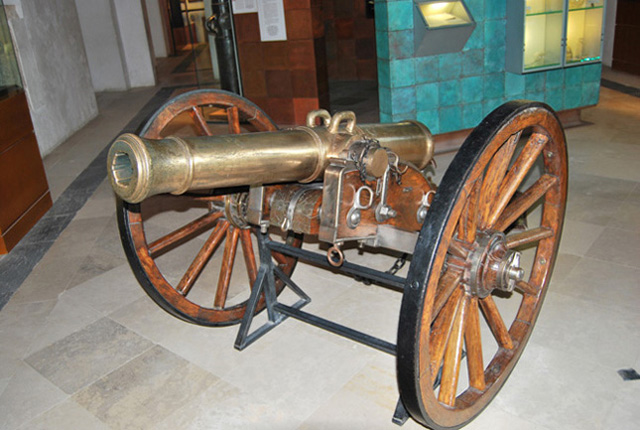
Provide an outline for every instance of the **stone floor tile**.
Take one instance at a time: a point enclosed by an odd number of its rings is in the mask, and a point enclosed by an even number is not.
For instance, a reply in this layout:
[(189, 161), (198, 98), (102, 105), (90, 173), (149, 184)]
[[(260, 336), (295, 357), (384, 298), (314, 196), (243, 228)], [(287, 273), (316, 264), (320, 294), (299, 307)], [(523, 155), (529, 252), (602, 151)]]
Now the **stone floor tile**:
[(94, 310), (86, 306), (81, 302), (68, 295), (63, 294), (56, 303), (52, 310), (43, 320), (41, 329), (37, 332), (33, 333), (29, 346), (28, 355), (36, 352), (80, 330), (101, 318), (100, 314)]
[(71, 399), (69, 399), (20, 426), (17, 430), (68, 430), (73, 429), (110, 430), (109, 426), (90, 413)]
[[(383, 430), (393, 430), (399, 427), (391, 421), (394, 409), (381, 408), (378, 404), (349, 390), (342, 389), (321, 406), (299, 426), (297, 430), (333, 430), (360, 429)], [(425, 429), (413, 420), (409, 420), (400, 428), (411, 430)]]
[(74, 400), (114, 429), (146, 428), (151, 430), (158, 423), (183, 406), (188, 404), (201, 393), (218, 382), (217, 378), (158, 345), (118, 369), (100, 379), (75, 395)]
[(333, 302), (319, 309), (317, 313), (320, 316), (382, 339), (388, 342), (395, 343), (402, 296), (399, 292), (373, 285), (356, 284), (342, 294), (336, 297)]
[(562, 253), (560, 252), (557, 256), (551, 280), (551, 285), (555, 285), (565, 279), (571, 272), (577, 264), (581, 261), (581, 257), (575, 255)]
[(640, 199), (637, 201), (633, 201), (629, 200), (622, 203), (617, 209), (609, 221), (608, 226), (615, 228), (637, 232), (640, 232)]
[(617, 202), (624, 201), (631, 193), (636, 185), (636, 181), (624, 180), (586, 173), (581, 171), (578, 173), (574, 172), (570, 173), (569, 180), (569, 193), (574, 194), (608, 200), (613, 200)]
[(44, 301), (46, 302), (23, 303), (15, 303), (9, 302), (5, 307), (0, 314), (0, 349), (3, 355), (11, 358), (22, 359), (27, 352), (30, 345), (33, 339), (41, 330), (44, 325), (46, 318), (55, 306), (55, 301)]
[(585, 255), (592, 258), (619, 264), (640, 268), (640, 232), (634, 232), (626, 230), (613, 228), (606, 228), (591, 245)]
[(617, 385), (617, 375), (613, 369), (595, 364), (558, 349), (543, 347), (531, 341), (508, 381), (494, 400), (492, 404), (512, 415), (552, 429), (575, 430), (591, 429), (604, 430), (604, 419), (614, 400), (613, 394)]
[(341, 391), (349, 391), (363, 398), (367, 399), (386, 411), (389, 416), (392, 416), (398, 400), (399, 395), (396, 376), (396, 362), (393, 356), (386, 354), (379, 354), (366, 365), (344, 385)]
[(605, 419), (603, 428), (607, 429), (626, 430), (636, 430), (640, 421), (640, 409), (638, 406), (637, 398), (630, 398), (626, 397), (617, 399)]
[(604, 227), (593, 224), (577, 221), (564, 223), (562, 236), (559, 251), (563, 253), (576, 255), (577, 256), (584, 256), (588, 249), (598, 238), (604, 231)]
[(129, 265), (122, 265), (106, 272), (98, 276), (68, 290), (65, 294), (72, 296), (88, 306), (106, 315), (131, 303), (144, 295), (144, 293), (131, 271)]
[(273, 407), (272, 403), (253, 396), (250, 392), (246, 393), (224, 381), (220, 381), (184, 406), (176, 411), (155, 427), (156, 430), (172, 430), (177, 428), (187, 430), (295, 430), (301, 422), (292, 415), (286, 405), (280, 408)]
[(626, 308), (640, 311), (640, 291), (638, 287), (640, 278), (640, 268), (635, 268), (595, 259), (585, 257), (576, 264), (571, 271), (553, 290), (565, 294), (578, 297), (595, 302), (610, 308)]
[(574, 193), (569, 193), (567, 202), (566, 213), (566, 220), (574, 220), (604, 226), (609, 225), (616, 215), (622, 205), (622, 200), (605, 199), (584, 194)]
[[(110, 314), (109, 317), (115, 321), (156, 343), (160, 343), (165, 339), (176, 336), (180, 337), (185, 330), (190, 325), (162, 310), (149, 296), (145, 295)], [(214, 327), (209, 330), (215, 330)]]
[(103, 318), (37, 352), (30, 355), (24, 360), (31, 366), (65, 392), (72, 394), (125, 363), (153, 346), (151, 342), (107, 318)]
[(13, 430), (47, 410), (66, 399), (67, 395), (62, 391), (29, 366), (22, 363), (0, 396), (0, 429)]
[(533, 334), (535, 340), (538, 344), (580, 357), (585, 361), (595, 363), (615, 369), (627, 366), (640, 354), (640, 343), (636, 341), (640, 311), (606, 306), (597, 298), (589, 300), (568, 296), (560, 293), (556, 290), (551, 292), (546, 298)]
[(463, 428), (466, 430), (483, 430), (487, 429), (496, 430), (511, 430), (515, 429), (522, 430), (551, 430), (555, 428), (544, 426), (511, 414), (504, 411), (499, 408), (492, 403), (473, 421), (468, 425)]
[(47, 301), (54, 301), (58, 299), (59, 295), (65, 291), (67, 286), (67, 280), (63, 280), (59, 282), (51, 282), (38, 280), (33, 277), (31, 279), (27, 278), (22, 284), (19, 289), (11, 298), (12, 301), (16, 303), (25, 303)]
[(274, 342), (262, 351), (256, 352), (247, 350), (242, 353), (252, 353), (250, 360), (238, 365), (229, 373), (223, 379), (259, 400), (268, 404), (275, 410), (284, 411), (293, 418), (301, 420), (307, 417), (323, 402), (330, 398), (368, 362), (369, 357), (361, 355), (355, 350), (336, 345), (322, 338), (302, 332), (303, 331), (280, 331)]
[[(259, 354), (268, 349), (279, 340), (280, 336), (291, 331), (290, 323), (294, 321), (286, 321), (272, 332), (263, 337), (243, 351), (235, 350), (234, 345), (238, 330), (238, 326), (222, 327), (201, 327), (184, 323), (182, 328), (168, 333), (159, 343), (168, 349), (217, 376), (224, 377), (239, 367), (245, 367), (249, 368), (261, 366)], [(263, 314), (254, 320), (255, 324), (252, 329), (259, 327), (263, 320)]]

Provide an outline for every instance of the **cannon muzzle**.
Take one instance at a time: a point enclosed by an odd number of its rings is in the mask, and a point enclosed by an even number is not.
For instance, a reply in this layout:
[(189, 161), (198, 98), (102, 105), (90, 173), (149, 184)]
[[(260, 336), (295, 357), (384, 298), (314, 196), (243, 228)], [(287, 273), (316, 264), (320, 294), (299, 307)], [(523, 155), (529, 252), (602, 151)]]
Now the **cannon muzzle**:
[(170, 137), (159, 140), (145, 139), (132, 134), (122, 134), (111, 147), (108, 156), (108, 171), (112, 186), (117, 195), (129, 203), (137, 203), (153, 195), (163, 193), (181, 194), (187, 191), (206, 189), (292, 182), (311, 182), (320, 178), (331, 159), (349, 157), (349, 147), (363, 141), (380, 143), (364, 155), (363, 164), (368, 173), (375, 177), (383, 174), (386, 167), (388, 150), (401, 160), (421, 168), (425, 168), (433, 156), (433, 142), (431, 132), (419, 122), (409, 121), (391, 124), (376, 124), (355, 126), (355, 115), (349, 111), (334, 115), (339, 122), (347, 119), (346, 127), (339, 128), (335, 122), (318, 127), (304, 126), (282, 131), (203, 137)]

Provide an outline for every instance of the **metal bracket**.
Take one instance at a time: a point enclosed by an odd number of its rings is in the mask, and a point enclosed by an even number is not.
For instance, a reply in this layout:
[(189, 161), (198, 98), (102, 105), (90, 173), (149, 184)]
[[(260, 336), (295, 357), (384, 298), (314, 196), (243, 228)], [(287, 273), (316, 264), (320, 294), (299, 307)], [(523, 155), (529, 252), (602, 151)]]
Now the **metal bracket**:
[[(257, 234), (260, 264), (256, 280), (253, 285), (250, 297), (234, 345), (236, 349), (243, 350), (258, 339), (285, 320), (289, 316), (278, 310), (277, 294), (275, 286), (275, 275), (300, 298), (291, 308), (300, 309), (311, 301), (310, 297), (299, 287), (278, 267), (274, 264), (271, 254), (271, 250), (267, 244), (269, 240), (265, 231)], [(249, 333), (250, 328), (254, 318), (259, 301), (264, 294), (268, 320), (265, 324)]]
[(392, 422), (397, 425), (400, 426), (404, 425), (409, 418), (409, 415), (404, 406), (401, 399), (399, 397), (394, 414), (392, 418)]

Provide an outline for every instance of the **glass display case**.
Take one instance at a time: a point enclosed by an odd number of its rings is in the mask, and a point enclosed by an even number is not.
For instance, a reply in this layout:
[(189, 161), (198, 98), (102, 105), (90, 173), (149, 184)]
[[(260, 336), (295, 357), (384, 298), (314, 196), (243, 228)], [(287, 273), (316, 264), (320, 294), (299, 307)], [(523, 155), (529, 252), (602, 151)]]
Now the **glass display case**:
[(22, 84), (19, 71), (15, 53), (5, 11), (2, 0), (0, 0), (0, 88), (0, 97), (4, 97), (11, 91), (22, 87)]
[(415, 7), (414, 16), (414, 32), (415, 56), (425, 56), (460, 51), (468, 40), (475, 27), (475, 23), (464, 1), (430, 1), (414, 0)]
[(513, 73), (525, 73), (600, 61), (602, 48), (604, 0), (525, 0), (525, 1), (507, 1), (507, 37), (506, 70)]
[(562, 48), (564, 11), (563, 0), (550, 1), (540, 0), (527, 0), (525, 4), (524, 43), (524, 70), (530, 70), (555, 67), (562, 65)]
[(589, 1), (583, 0), (569, 0), (566, 36), (566, 51), (565, 58), (567, 64), (582, 63), (587, 62), (600, 61), (601, 57), (601, 43), (603, 28), (603, 24), (604, 0)]

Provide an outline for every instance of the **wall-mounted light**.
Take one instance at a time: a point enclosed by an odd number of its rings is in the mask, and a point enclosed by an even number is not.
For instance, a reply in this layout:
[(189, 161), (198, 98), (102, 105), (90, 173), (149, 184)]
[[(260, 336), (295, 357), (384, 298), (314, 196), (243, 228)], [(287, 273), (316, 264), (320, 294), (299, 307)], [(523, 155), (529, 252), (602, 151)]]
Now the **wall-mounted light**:
[(465, 45), (476, 25), (464, 1), (426, 1), (414, 0), (415, 5), (414, 16), (414, 40), (416, 56), (425, 56), (460, 51)]

